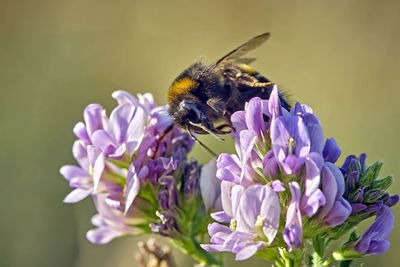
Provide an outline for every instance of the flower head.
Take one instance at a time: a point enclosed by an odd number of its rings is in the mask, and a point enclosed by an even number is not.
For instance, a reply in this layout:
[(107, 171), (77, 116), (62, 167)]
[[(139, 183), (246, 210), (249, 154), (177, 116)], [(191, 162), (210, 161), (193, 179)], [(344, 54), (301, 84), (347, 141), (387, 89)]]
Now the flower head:
[[(266, 239), (256, 235), (257, 225), (264, 218), (274, 218), (274, 223), (281, 223), (282, 227), (274, 228), (273, 236), (280, 234), (289, 251), (295, 248), (301, 248), (303, 243), (305, 221), (307, 217), (308, 227), (313, 223), (317, 225), (328, 226), (333, 226), (341, 224), (349, 217), (351, 208), (349, 203), (343, 197), (345, 189), (343, 176), (338, 168), (332, 164), (339, 158), (340, 150), (334, 139), (329, 139), (325, 142), (321, 124), (318, 118), (307, 105), (296, 104), (290, 112), (281, 107), (277, 86), (272, 91), (269, 101), (255, 97), (245, 104), (245, 110), (236, 112), (232, 116), (231, 120), (235, 130), (231, 133), (235, 139), (236, 154), (220, 154), (217, 163), (217, 177), (222, 180), (221, 189), (223, 211), (212, 214), (213, 218), (222, 223), (230, 223), (232, 234), (237, 232), (251, 234), (251, 247), (255, 246), (255, 241), (265, 242), (257, 249), (264, 249), (276, 239), (270, 237)], [(270, 197), (261, 199), (258, 189), (264, 186), (268, 188), (276, 201), (271, 201)], [(216, 244), (220, 250), (234, 251), (227, 248), (225, 243), (215, 243), (207, 249), (216, 249)], [(259, 209), (259, 204), (268, 201), (269, 210)], [(245, 198), (246, 208), (242, 209), (242, 202)], [(282, 207), (284, 212), (278, 214)], [(266, 122), (265, 117), (269, 118)]]
[(393, 180), (391, 176), (380, 179), (378, 178), (382, 163), (377, 162), (368, 167), (366, 165), (366, 154), (362, 154), (358, 157), (352, 155), (348, 156), (341, 168), (345, 182), (345, 187), (344, 198), (351, 203), (352, 210), (352, 214), (360, 216), (363, 219), (377, 214), (381, 209), (383, 205), (390, 207), (396, 204), (399, 200), (399, 195), (389, 195), (385, 190), (392, 184)]
[[(172, 121), (168, 114), (168, 107), (158, 107), (153, 103), (152, 96), (148, 94), (141, 96), (137, 99), (124, 91), (118, 91), (112, 94), (119, 104), (108, 117), (104, 109), (99, 104), (91, 104), (84, 110), (84, 121), (77, 124), (74, 128), (74, 132), (78, 139), (73, 146), (73, 154), (81, 167), (69, 165), (63, 166), (60, 171), (75, 189), (65, 198), (64, 202), (76, 202), (92, 194), (98, 213), (92, 220), (97, 228), (88, 232), (88, 240), (97, 243), (105, 243), (118, 236), (126, 234), (138, 234), (150, 232), (150, 224), (159, 220), (155, 212), (171, 212), (180, 206), (177, 185), (174, 177), (184, 172), (190, 164), (186, 162), (186, 156), (192, 148), (193, 141), (188, 134), (182, 133), (172, 125)], [(198, 177), (194, 177), (193, 182), (185, 182), (185, 186), (198, 193)], [(179, 176), (186, 179), (188, 174)]]

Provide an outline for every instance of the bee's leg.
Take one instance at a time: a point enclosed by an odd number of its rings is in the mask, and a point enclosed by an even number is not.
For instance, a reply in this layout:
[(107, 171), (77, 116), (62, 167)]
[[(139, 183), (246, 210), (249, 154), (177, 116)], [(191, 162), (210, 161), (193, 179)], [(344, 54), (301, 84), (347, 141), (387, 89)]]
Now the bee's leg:
[(245, 85), (251, 87), (258, 87), (256, 88), (265, 87), (271, 85), (272, 85), (276, 84), (272, 82), (260, 82), (260, 80), (256, 77), (252, 75), (247, 73), (243, 73), (243, 74), (239, 76), (237, 80), (238, 84)]
[(234, 83), (235, 83), (235, 87), (238, 87), (240, 83), (239, 80), (241, 80), (243, 75), (241, 74), (243, 73), (240, 72), (236, 73)]
[(224, 115), (226, 111), (225, 112), (225, 108), (221, 99), (217, 98), (211, 98), (207, 100), (207, 105), (211, 107), (217, 114), (221, 114)]
[(253, 83), (253, 84), (249, 86), (254, 87), (264, 87), (272, 85), (275, 85), (275, 83), (271, 82), (255, 82), (257, 83)]
[(213, 136), (222, 141), (224, 141), (225, 140), (217, 135), (218, 134), (220, 134), (220, 132), (216, 131), (217, 130), (213, 127), (214, 128), (209, 128), (209, 126), (205, 126), (204, 124), (200, 123), (194, 123), (190, 121), (189, 122), (190, 124), (196, 127), (200, 128), (207, 133)]
[(209, 148), (203, 143), (191, 132), (189, 127), (186, 128), (186, 129), (192, 138), (201, 146), (206, 149), (209, 153), (215, 157), (219, 156)]
[(230, 128), (231, 130), (235, 130), (235, 128), (230, 124), (224, 124), (217, 126), (215, 129), (221, 132), (221, 134), (228, 134), (232, 131), (228, 130), (230, 131), (223, 131), (222, 129), (226, 128)]

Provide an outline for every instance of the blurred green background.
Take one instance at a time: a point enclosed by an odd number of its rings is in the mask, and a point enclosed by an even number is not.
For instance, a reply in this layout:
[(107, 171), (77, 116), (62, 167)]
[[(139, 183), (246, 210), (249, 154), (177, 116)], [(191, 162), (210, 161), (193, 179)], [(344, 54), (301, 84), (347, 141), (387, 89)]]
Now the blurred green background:
[[(400, 116), (399, 106), (400, 92), (400, 1), (352, 0), (324, 1), (228, 1), (132, 1), (79, 0), (61, 1), (49, 0), (23, 1), (1, 0), (0, 5), (0, 158), (1, 179), (0, 194), (1, 211), (0, 226), (0, 266), (136, 266), (134, 255), (137, 238), (122, 238), (104, 246), (90, 244), (85, 238), (86, 231), (92, 228), (89, 218), (96, 212), (89, 198), (75, 205), (62, 204), (62, 199), (71, 189), (57, 171), (64, 164), (74, 164), (70, 149), (74, 140), (72, 128), (76, 122), (82, 120), (83, 107), (92, 102), (100, 103), (110, 111), (116, 105), (110, 96), (114, 90), (122, 89), (135, 93), (152, 92), (158, 104), (165, 104), (167, 88), (172, 80), (193, 61), (203, 56), (211, 62), (255, 35), (268, 31), (272, 33), (271, 40), (251, 54), (258, 57), (255, 67), (290, 93), (292, 99), (311, 105), (321, 119), (326, 137), (335, 137), (344, 154), (368, 152), (368, 164), (380, 159), (385, 162), (382, 174), (400, 176), (399, 152)], [(390, 239), (392, 245), (387, 254), (365, 258), (366, 266), (390, 266), (399, 261), (400, 237), (397, 221)], [(204, 136), (203, 141), (220, 152), (230, 150), (229, 145)], [(193, 264), (189, 258), (176, 251), (175, 256), (181, 267)], [(194, 154), (204, 162), (211, 156), (196, 147)], [(229, 255), (229, 266), (246, 266), (247, 262), (234, 263)], [(391, 193), (400, 191), (399, 181), (394, 183)], [(266, 264), (259, 260), (251, 260), (251, 264), (261, 266)], [(393, 210), (398, 218), (400, 210), (398, 205)]]

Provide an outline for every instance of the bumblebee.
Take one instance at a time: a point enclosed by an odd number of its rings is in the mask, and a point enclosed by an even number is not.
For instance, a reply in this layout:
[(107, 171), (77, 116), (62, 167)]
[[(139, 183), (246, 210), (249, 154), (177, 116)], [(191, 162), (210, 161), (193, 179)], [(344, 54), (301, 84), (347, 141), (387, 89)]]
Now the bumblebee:
[[(168, 94), (169, 113), (173, 120), (175, 125), (188, 131), (190, 135), (202, 145), (193, 133), (202, 134), (211, 134), (221, 139), (217, 134), (226, 134), (231, 131), (226, 128), (233, 128), (230, 119), (231, 115), (238, 110), (243, 110), (246, 102), (252, 98), (257, 96), (268, 100), (274, 84), (248, 65), (256, 59), (254, 58), (243, 57), (247, 52), (259, 46), (269, 38), (270, 33), (264, 33), (251, 39), (230, 52), (212, 64), (208, 65), (200, 61), (193, 64), (181, 73), (172, 83), (169, 89)], [(291, 108), (283, 96), (284, 95), (280, 95), (281, 101), (281, 105), (287, 109)], [(215, 126), (217, 122), (219, 125)]]

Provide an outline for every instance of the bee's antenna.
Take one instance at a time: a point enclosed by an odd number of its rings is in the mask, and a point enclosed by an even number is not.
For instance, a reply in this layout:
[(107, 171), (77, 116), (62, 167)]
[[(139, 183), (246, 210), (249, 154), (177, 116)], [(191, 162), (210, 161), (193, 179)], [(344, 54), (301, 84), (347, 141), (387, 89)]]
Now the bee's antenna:
[(174, 125), (172, 124), (170, 124), (164, 131), (162, 135), (160, 137), (156, 145), (156, 147), (154, 153), (152, 157), (154, 159), (156, 156), (161, 142), (165, 139), (167, 135), (171, 133), (174, 128)]
[(218, 155), (209, 148), (203, 143), (191, 132), (189, 127), (186, 127), (186, 129), (190, 135), (198, 144), (204, 148), (211, 154), (215, 157), (218, 157)]

